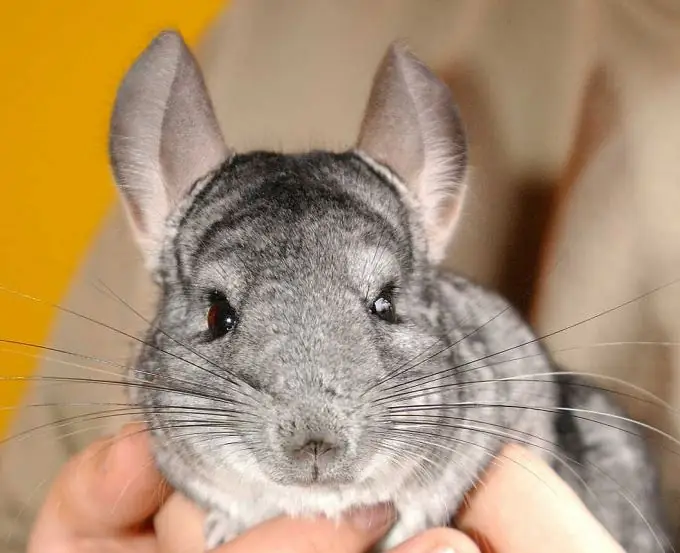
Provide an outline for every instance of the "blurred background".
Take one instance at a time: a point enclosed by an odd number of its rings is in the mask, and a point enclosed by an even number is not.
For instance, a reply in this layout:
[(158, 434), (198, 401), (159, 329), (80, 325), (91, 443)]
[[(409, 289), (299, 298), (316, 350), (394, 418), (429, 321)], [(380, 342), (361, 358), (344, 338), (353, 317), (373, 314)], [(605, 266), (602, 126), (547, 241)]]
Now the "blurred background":
[[(0, 353), (0, 434), (14, 434), (43, 425), (40, 437), (13, 441), (0, 454), (0, 528), (13, 528), (10, 551), (23, 551), (22, 539), (43, 490), (37, 483), (48, 480), (63, 460), (94, 436), (121, 422), (52, 424), (65, 417), (63, 407), (76, 397), (109, 398), (120, 392), (99, 387), (29, 386), (15, 377), (50, 375), (81, 377), (86, 374), (65, 351), (98, 358), (102, 369), (119, 373), (134, 351), (134, 341), (95, 323), (49, 306), (53, 303), (134, 335), (145, 325), (123, 302), (148, 315), (153, 308), (153, 293), (118, 206), (106, 159), (107, 123), (117, 84), (130, 63), (161, 28), (177, 27), (196, 50), (227, 142), (238, 149), (267, 148), (289, 151), (318, 147), (343, 150), (354, 143), (374, 71), (389, 42), (402, 38), (452, 88), (469, 133), (472, 170), (467, 205), (446, 265), (504, 293), (531, 321), (557, 359), (568, 369), (592, 372), (639, 386), (676, 408), (680, 407), (680, 286), (674, 285), (680, 274), (680, 4), (675, 0), (572, 0), (563, 2), (471, 0), (284, 0), (194, 0), (119, 0), (115, 3), (37, 0), (0, 6), (1, 34), (0, 141)], [(674, 520), (679, 520), (677, 457), (652, 439), (664, 470), (664, 492)], [(627, 406), (634, 416), (675, 435), (678, 428), (669, 410), (631, 399)], [(51, 409), (30, 409), (34, 403), (60, 405)], [(17, 480), (18, 467), (28, 476)]]
[[(3, 85), (0, 89), (0, 148), (2, 159), (0, 170), (0, 286), (35, 296), (52, 303), (59, 303), (115, 198), (107, 160), (106, 139), (109, 114), (118, 82), (132, 60), (146, 45), (157, 29), (166, 25), (179, 27), (191, 43), (195, 43), (206, 27), (226, 4), (220, 0), (202, 1), (190, 6), (180, 0), (124, 0), (112, 3), (71, 0), (56, 2), (37, 0), (26, 4), (2, 3), (0, 14), (4, 27), (0, 40), (0, 63)], [(0, 293), (0, 337), (42, 343), (46, 340), (54, 312), (7, 293)], [(23, 375), (33, 371), (36, 362), (25, 357), (0, 354), (3, 370), (10, 365), (12, 374)], [(3, 406), (15, 404), (23, 389), (22, 385), (11, 385), (0, 385), (0, 402)], [(0, 433), (4, 432), (10, 416), (9, 409), (0, 412)]]

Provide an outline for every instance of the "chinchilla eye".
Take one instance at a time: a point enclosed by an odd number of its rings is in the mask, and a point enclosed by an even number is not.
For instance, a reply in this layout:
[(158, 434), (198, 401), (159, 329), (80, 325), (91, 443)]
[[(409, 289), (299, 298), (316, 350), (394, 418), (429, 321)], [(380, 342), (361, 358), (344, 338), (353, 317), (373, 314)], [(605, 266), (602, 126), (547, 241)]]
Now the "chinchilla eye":
[(394, 307), (392, 288), (385, 288), (374, 301), (371, 307), (371, 312), (387, 322), (396, 322), (396, 315)]
[(220, 338), (235, 328), (238, 322), (238, 318), (236, 312), (224, 296), (218, 293), (212, 293), (210, 300), (210, 305), (207, 316), (208, 329), (213, 339)]

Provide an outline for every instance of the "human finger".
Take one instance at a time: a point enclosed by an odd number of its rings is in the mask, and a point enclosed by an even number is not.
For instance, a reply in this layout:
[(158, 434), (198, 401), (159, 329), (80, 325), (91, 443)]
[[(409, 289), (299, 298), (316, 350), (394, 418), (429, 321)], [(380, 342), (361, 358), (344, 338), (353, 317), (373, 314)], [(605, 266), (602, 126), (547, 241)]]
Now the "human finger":
[(64, 537), (104, 537), (131, 532), (145, 524), (162, 503), (169, 490), (155, 466), (149, 449), (147, 433), (143, 425), (135, 424), (127, 426), (115, 437), (98, 441), (68, 462), (55, 481), (40, 512), (33, 533), (33, 539), (40, 542), (46, 537), (50, 540), (57, 540)]
[(473, 537), (484, 552), (489, 551), (496, 553), (542, 553), (547, 550), (553, 553), (573, 553), (579, 551), (597, 551), (601, 553), (624, 553), (622, 548), (588, 510), (571, 488), (543, 461), (525, 448), (514, 444), (505, 447), (501, 454), (490, 467), (456, 519), (457, 527)]
[(426, 531), (412, 538), (392, 549), (389, 553), (480, 553), (479, 549), (472, 539), (461, 531), (448, 528), (435, 528)]
[[(385, 504), (370, 508), (357, 509), (346, 514), (338, 521), (322, 517), (316, 518), (301, 518), (277, 517), (254, 527), (228, 543), (214, 550), (214, 553), (250, 553), (276, 551), (280, 553), (362, 553), (368, 550), (384, 536), (394, 520), (394, 512), (390, 505)], [(165, 553), (202, 553), (204, 549), (202, 532), (203, 514), (187, 500), (179, 496), (173, 496), (156, 520), (156, 528), (159, 550)], [(177, 531), (175, 521), (182, 521), (181, 533)]]

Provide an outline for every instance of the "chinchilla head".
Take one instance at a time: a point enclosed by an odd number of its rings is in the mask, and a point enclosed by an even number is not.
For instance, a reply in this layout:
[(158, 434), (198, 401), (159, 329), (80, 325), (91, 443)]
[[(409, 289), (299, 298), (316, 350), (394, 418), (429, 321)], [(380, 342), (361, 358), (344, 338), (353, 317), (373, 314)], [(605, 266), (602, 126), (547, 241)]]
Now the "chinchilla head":
[[(130, 69), (119, 90), (111, 125), (110, 152), (115, 177), (143, 254), (162, 291), (157, 314), (130, 381), (155, 437), (162, 467), (171, 479), (197, 481), (196, 486), (223, 488), (233, 481), (253, 481), (317, 491), (376, 484), (387, 489), (407, 477), (409, 462), (399, 458), (397, 441), (387, 446), (390, 415), (380, 400), (388, 383), (399, 382), (405, 367), (437, 341), (452, 339), (450, 314), (441, 307), (436, 272), (457, 219), (464, 192), (466, 149), (463, 128), (447, 87), (402, 46), (391, 46), (378, 69), (355, 150), (343, 153), (315, 152), (293, 155), (262, 152), (235, 154), (224, 142), (196, 62), (178, 34), (168, 31), (158, 36)], [(424, 360), (409, 369), (408, 377), (431, 374), (451, 364), (451, 357)], [(417, 404), (437, 401), (436, 393), (412, 400)]]

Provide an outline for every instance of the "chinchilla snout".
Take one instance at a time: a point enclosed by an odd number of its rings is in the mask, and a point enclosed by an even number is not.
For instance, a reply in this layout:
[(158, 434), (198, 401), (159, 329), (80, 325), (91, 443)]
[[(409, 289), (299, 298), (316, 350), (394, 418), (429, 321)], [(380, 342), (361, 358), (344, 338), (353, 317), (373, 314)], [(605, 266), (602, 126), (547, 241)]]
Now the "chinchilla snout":
[(269, 437), (274, 454), (272, 461), (278, 470), (272, 471), (279, 483), (291, 485), (328, 484), (348, 483), (354, 480), (357, 474), (356, 457), (356, 445), (361, 438), (359, 428), (352, 418), (351, 411), (324, 398), (306, 398), (295, 401), (291, 400), (277, 409), (270, 428)]

